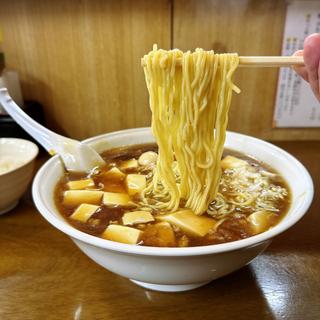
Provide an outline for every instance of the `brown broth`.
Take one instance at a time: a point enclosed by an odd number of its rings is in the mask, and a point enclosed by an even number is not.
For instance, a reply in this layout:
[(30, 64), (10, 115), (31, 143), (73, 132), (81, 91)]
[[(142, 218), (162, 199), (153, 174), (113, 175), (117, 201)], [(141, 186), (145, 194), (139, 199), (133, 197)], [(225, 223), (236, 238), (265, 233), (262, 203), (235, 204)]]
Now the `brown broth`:
[[(201, 246), (229, 242), (247, 238), (254, 235), (247, 219), (248, 214), (252, 212), (244, 210), (236, 210), (225, 219), (219, 226), (215, 232), (209, 233), (203, 237), (198, 237), (187, 235), (179, 229), (173, 226), (176, 240), (175, 243), (167, 242), (161, 238), (154, 227), (155, 222), (150, 222), (146, 224), (135, 225), (134, 227), (144, 231), (139, 245), (167, 247)], [(109, 224), (122, 224), (122, 217), (124, 213), (130, 211), (130, 208), (113, 207), (107, 207), (103, 205), (92, 215), (88, 221), (85, 223), (69, 218), (77, 207), (68, 207), (63, 204), (63, 194), (68, 189), (66, 185), (68, 181), (83, 179), (88, 176), (83, 173), (66, 173), (60, 180), (55, 189), (55, 202), (59, 211), (68, 222), (77, 229), (86, 233), (99, 237)], [(154, 143), (113, 149), (105, 151), (101, 154), (106, 162), (106, 166), (101, 169), (102, 174), (92, 177), (97, 187), (100, 182), (104, 184), (104, 191), (113, 192), (126, 192), (126, 188), (123, 182), (109, 180), (104, 177), (103, 173), (125, 160), (136, 159), (144, 152), (149, 151), (153, 151), (157, 152), (157, 147)], [(288, 210), (290, 203), (290, 192), (288, 187), (283, 178), (277, 174), (277, 178), (274, 184), (284, 188), (288, 191), (288, 195), (282, 201), (277, 201), (276, 205), (279, 210), (272, 218), (270, 223), (270, 227), (276, 225), (281, 220)], [(225, 150), (223, 158), (228, 155), (232, 155), (249, 162), (251, 166), (262, 168), (271, 173), (277, 173), (265, 164), (243, 154), (229, 150)], [(130, 169), (125, 173), (135, 173), (137, 169)], [(152, 214), (156, 216), (160, 213), (153, 209)], [(203, 215), (210, 217), (207, 212)], [(132, 206), (131, 210), (135, 209)]]

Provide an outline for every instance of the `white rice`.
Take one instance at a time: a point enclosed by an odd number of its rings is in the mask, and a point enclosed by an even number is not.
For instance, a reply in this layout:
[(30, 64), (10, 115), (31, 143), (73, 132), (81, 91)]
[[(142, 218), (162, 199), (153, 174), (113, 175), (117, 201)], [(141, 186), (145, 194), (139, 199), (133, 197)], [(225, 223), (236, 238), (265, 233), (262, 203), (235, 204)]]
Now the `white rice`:
[(22, 165), (24, 163), (20, 160), (14, 159), (13, 157), (7, 156), (1, 156), (0, 159), (0, 175), (3, 174), (4, 174)]

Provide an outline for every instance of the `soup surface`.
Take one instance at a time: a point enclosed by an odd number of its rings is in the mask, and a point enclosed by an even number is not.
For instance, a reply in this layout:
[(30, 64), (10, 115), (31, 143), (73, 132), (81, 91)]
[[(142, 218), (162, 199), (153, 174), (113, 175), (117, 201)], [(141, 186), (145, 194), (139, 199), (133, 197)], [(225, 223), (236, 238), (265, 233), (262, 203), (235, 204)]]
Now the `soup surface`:
[(157, 146), (153, 144), (146, 144), (108, 150), (101, 154), (106, 162), (105, 168), (95, 169), (89, 174), (79, 173), (66, 173), (56, 186), (55, 195), (56, 206), (67, 221), (76, 228), (89, 234), (106, 239), (131, 244), (162, 247), (183, 247), (208, 245), (240, 240), (265, 231), (277, 224), (287, 212), (290, 202), (290, 194), (289, 189), (284, 180), (278, 173), (262, 163), (247, 156), (229, 150), (225, 151), (221, 164), (222, 172), (218, 195), (203, 215), (199, 216), (185, 208), (182, 201), (177, 212), (165, 212), (155, 207), (156, 199), (146, 201), (144, 193), (147, 184), (152, 178), (157, 158)]

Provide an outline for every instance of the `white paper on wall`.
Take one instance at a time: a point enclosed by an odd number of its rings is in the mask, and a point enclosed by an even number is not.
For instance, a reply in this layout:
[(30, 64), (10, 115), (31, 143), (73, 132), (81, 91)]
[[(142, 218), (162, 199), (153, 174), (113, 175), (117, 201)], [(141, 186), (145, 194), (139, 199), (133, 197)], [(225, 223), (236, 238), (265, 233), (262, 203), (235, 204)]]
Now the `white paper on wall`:
[[(279, 74), (274, 116), (274, 127), (320, 127), (320, 104), (314, 96), (309, 85), (290, 68), (281, 68)], [(303, 48), (304, 39), (309, 35), (313, 33), (320, 33), (320, 0), (293, 0), (288, 3), (283, 42), (282, 55), (287, 56), (291, 55), (296, 51)]]

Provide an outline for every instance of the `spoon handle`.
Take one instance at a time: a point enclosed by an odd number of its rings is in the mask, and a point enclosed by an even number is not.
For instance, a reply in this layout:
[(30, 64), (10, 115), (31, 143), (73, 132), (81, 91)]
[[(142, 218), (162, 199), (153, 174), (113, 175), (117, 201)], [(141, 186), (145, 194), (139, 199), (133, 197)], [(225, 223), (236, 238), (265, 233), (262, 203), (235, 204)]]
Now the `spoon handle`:
[(7, 88), (0, 88), (0, 102), (3, 107), (8, 114), (29, 134), (37, 141), (50, 153), (54, 148), (52, 136), (56, 135), (48, 129), (39, 124), (23, 111), (13, 100), (8, 93)]
[(0, 103), (9, 115), (28, 133), (37, 141), (52, 155), (58, 153), (62, 159), (65, 166), (68, 171), (83, 171), (90, 172), (95, 166), (103, 166), (105, 163), (101, 156), (90, 146), (73, 139), (62, 136), (51, 131), (38, 123), (25, 113), (13, 100), (10, 96), (6, 88), (0, 88)]

